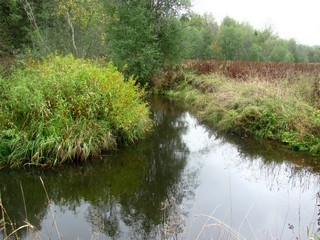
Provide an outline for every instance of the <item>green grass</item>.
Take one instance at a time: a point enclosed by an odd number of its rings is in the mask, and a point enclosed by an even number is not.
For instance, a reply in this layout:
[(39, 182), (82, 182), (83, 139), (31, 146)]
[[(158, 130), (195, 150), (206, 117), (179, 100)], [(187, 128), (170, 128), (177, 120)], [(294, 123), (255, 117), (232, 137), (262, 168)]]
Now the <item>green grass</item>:
[(172, 90), (167, 92), (168, 96), (179, 98), (192, 105), (200, 117), (204, 120), (212, 124), (217, 130), (227, 132), (233, 132), (243, 136), (252, 136), (258, 138), (272, 139), (288, 145), (292, 148), (296, 150), (307, 152), (312, 155), (320, 155), (320, 119), (319, 100), (316, 93), (316, 84), (319, 80), (319, 76), (304, 74), (291, 79), (260, 79), (256, 78), (240, 79), (235, 79), (224, 76), (220, 74), (202, 75), (191, 75), (187, 77), (189, 80), (182, 82)]
[(143, 101), (144, 93), (132, 78), (125, 82), (123, 76), (112, 64), (100, 63), (94, 63), (88, 60), (76, 59), (71, 56), (64, 57), (52, 56), (42, 62), (38, 62), (30, 60), (25, 62), (24, 68), (17, 69), (9, 77), (0, 79), (0, 166), (21, 166), (25, 164), (36, 164), (55, 165), (67, 161), (81, 161), (100, 154), (101, 150), (109, 150), (114, 148), (119, 144), (126, 144), (131, 143), (144, 136), (151, 127), (151, 121), (149, 117), (149, 108)]

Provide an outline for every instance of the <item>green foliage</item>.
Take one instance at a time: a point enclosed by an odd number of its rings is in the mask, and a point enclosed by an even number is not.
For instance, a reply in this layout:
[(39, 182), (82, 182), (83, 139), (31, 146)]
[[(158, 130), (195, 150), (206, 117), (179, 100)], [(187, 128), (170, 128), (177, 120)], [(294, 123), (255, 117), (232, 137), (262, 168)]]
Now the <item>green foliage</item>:
[(18, 69), (12, 73), (10, 79), (1, 79), (0, 86), (1, 90), (0, 99), (0, 161), (1, 165), (18, 166), (25, 163), (54, 165), (66, 161), (80, 161), (92, 156), (99, 154), (101, 150), (108, 150), (116, 147), (116, 143), (130, 143), (144, 136), (151, 126), (148, 107), (142, 100), (144, 93), (131, 77), (126, 83), (122, 74), (110, 63), (107, 67), (99, 66), (92, 62), (74, 58), (70, 56), (64, 57), (52, 56), (42, 62), (26, 61), (24, 69)]
[(107, 7), (112, 17), (110, 21), (107, 30), (110, 42), (109, 48), (111, 57), (117, 66), (126, 66), (126, 70), (128, 74), (133, 74), (141, 79), (146, 79), (157, 64), (159, 57), (159, 49), (156, 42), (156, 37), (154, 34), (156, 30), (154, 25), (150, 23), (151, 13), (146, 7), (145, 1), (134, 1), (131, 5), (124, 2), (114, 3)]
[(107, 16), (103, 11), (103, 3), (98, 0), (90, 0), (84, 1), (68, 0), (62, 1), (56, 0), (42, 1), (41, 4), (34, 4), (25, 10), (34, 18), (29, 18), (33, 26), (30, 30), (33, 46), (30, 48), (34, 55), (38, 54), (43, 57), (56, 52), (67, 54), (72, 54), (77, 57), (87, 57), (98, 56), (105, 53), (105, 32), (104, 25), (107, 20)]
[(272, 61), (279, 62), (319, 62), (320, 56), (318, 47), (305, 46), (297, 43), (294, 39), (287, 40), (281, 39), (274, 33), (271, 27), (261, 30), (257, 30), (247, 23), (240, 23), (229, 17), (224, 18), (220, 26), (214, 21), (214, 17), (209, 15), (199, 15), (192, 13), (182, 21), (185, 24), (188, 55), (186, 56), (190, 59), (205, 59), (228, 60)]
[(239, 46), (240, 43), (239, 40), (239, 33), (237, 30), (237, 22), (229, 17), (225, 17), (223, 21), (220, 28), (219, 41), (224, 57), (225, 60), (235, 60), (238, 54)]
[(276, 46), (271, 53), (271, 55), (270, 60), (274, 62), (293, 62), (294, 60), (294, 56), (287, 50), (285, 46), (284, 46), (278, 45), (280, 46)]
[(133, 1), (108, 1), (105, 8), (111, 18), (107, 24), (108, 48), (111, 57), (114, 61), (116, 65), (121, 67), (125, 66), (129, 75), (133, 74), (138, 77), (141, 82), (146, 82), (154, 72), (161, 70), (167, 66), (181, 61), (183, 55), (182, 40), (182, 27), (180, 23), (177, 19), (178, 14), (184, 9), (188, 7), (188, 1), (175, 0), (165, 1), (152, 1), (137, 0)]
[(254, 43), (250, 46), (250, 53), (249, 51), (250, 57), (248, 58), (254, 61), (259, 61), (261, 58), (260, 50), (258, 45)]
[(24, 11), (22, 1), (16, 0), (0, 0), (0, 57), (3, 55), (8, 55), (19, 52), (25, 43), (29, 43), (28, 36), (28, 24), (27, 17)]
[(218, 29), (219, 31), (218, 25), (212, 15), (206, 15), (202, 16), (197, 14), (192, 13), (189, 18), (183, 21), (186, 26), (186, 33), (187, 45), (186, 45), (188, 52), (187, 57), (193, 59), (219, 59), (219, 48), (217, 48), (218, 34)]
[(157, 37), (159, 47), (160, 51), (160, 62), (159, 69), (156, 69), (161, 71), (163, 66), (166, 68), (171, 67), (177, 63), (181, 63), (184, 60), (186, 53), (184, 38), (185, 38), (185, 34), (183, 30), (183, 24), (175, 17), (172, 16), (162, 21), (161, 32), (158, 32)]

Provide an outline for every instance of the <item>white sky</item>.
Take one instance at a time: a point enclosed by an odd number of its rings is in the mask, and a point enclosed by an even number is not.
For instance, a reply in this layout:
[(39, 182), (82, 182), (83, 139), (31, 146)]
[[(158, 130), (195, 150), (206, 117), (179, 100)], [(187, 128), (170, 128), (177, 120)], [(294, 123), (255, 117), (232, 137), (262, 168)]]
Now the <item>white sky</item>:
[(271, 26), (274, 32), (279, 36), (286, 39), (293, 38), (299, 43), (310, 45), (320, 45), (320, 0), (192, 0), (193, 6), (192, 10), (199, 14), (208, 13), (212, 13), (219, 24), (226, 15), (240, 22), (247, 22), (256, 29), (263, 29), (266, 27)]

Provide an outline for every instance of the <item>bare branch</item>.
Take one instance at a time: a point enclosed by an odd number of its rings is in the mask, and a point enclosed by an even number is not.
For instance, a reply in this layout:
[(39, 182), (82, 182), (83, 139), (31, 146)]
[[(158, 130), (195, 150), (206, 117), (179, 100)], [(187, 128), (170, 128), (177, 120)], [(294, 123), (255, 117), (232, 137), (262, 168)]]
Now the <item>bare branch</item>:
[(75, 50), (76, 56), (77, 54), (77, 48), (75, 42), (75, 34), (74, 29), (70, 16), (69, 11), (67, 11), (67, 20), (69, 25), (71, 29), (72, 35), (72, 40), (73, 46)]

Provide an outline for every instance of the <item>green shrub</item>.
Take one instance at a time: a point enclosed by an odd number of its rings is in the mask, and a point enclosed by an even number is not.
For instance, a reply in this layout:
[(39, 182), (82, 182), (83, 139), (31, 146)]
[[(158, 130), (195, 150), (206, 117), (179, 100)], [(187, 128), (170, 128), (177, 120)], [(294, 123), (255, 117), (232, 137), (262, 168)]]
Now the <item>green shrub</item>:
[(103, 150), (108, 150), (116, 147), (117, 143), (130, 143), (144, 136), (151, 126), (148, 107), (142, 100), (144, 93), (131, 77), (126, 83), (122, 74), (111, 64), (104, 67), (87, 60), (76, 59), (71, 56), (64, 57), (52, 56), (42, 62), (29, 61), (25, 63), (25, 68), (15, 70), (9, 79), (0, 79), (0, 148), (0, 165), (19, 166), (26, 163), (54, 165), (66, 161), (79, 161), (98, 154)]

